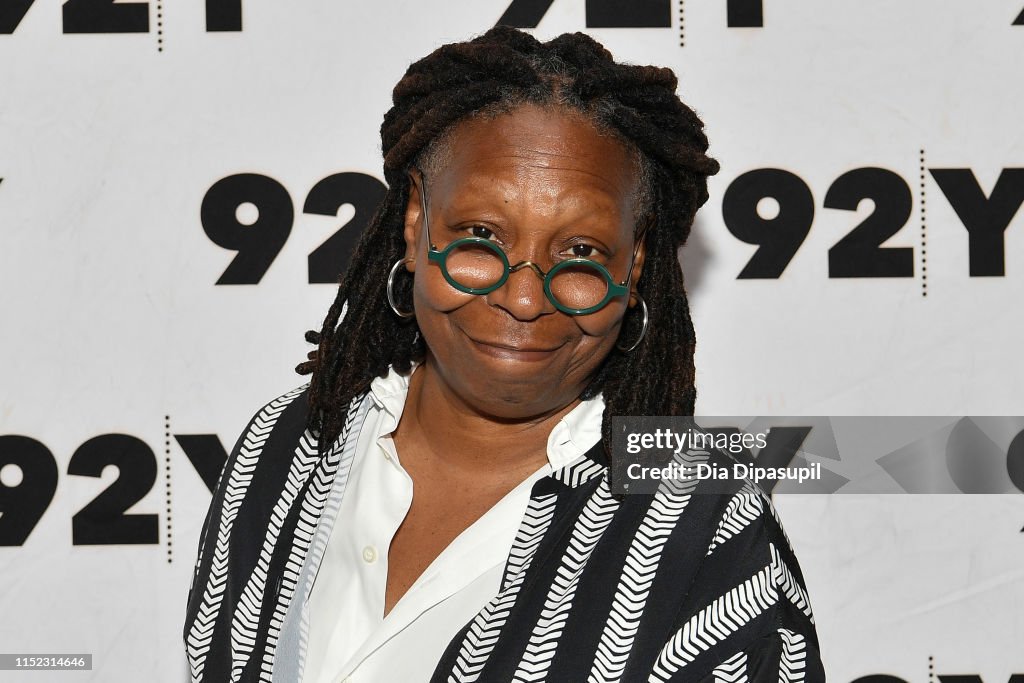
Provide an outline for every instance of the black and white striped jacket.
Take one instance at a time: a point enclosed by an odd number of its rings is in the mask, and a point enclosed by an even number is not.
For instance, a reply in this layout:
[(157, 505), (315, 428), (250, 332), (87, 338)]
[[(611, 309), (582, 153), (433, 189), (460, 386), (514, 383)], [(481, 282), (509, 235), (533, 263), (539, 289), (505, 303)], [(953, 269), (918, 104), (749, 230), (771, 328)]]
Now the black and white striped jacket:
[[(649, 495), (612, 496), (600, 442), (580, 460), (537, 482), (507, 560), (499, 593), (452, 640), (432, 676), (431, 683), (534, 681), (565, 683), (625, 682), (824, 681), (812, 613), (798, 564), (768, 498), (750, 483), (737, 482), (729, 493), (702, 493), (699, 482)], [(192, 681), (300, 681), (304, 663), (308, 618), (305, 607), (344, 488), (369, 398), (354, 399), (342, 436), (324, 457), (317, 457), (317, 436), (306, 429), (306, 387), (301, 387), (267, 404), (252, 420), (228, 458), (206, 518), (187, 609), (184, 636)], [(690, 454), (713, 464), (732, 464), (726, 455), (714, 451)]]

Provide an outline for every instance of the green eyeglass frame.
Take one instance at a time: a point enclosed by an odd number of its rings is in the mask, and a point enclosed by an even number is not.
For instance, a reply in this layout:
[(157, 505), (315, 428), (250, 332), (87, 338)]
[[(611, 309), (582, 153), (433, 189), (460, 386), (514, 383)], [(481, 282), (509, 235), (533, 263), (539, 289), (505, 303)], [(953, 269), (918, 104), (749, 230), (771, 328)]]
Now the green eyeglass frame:
[[(454, 288), (467, 294), (482, 295), (495, 291), (505, 283), (511, 273), (525, 267), (531, 268), (543, 281), (543, 290), (547, 299), (561, 312), (571, 315), (587, 315), (604, 308), (612, 299), (629, 293), (629, 283), (648, 225), (639, 233), (626, 278), (618, 284), (606, 267), (598, 261), (577, 257), (558, 262), (546, 273), (532, 261), (524, 261), (511, 265), (504, 250), (492, 241), (477, 237), (465, 237), (454, 241), (441, 250), (437, 248), (430, 235), (429, 208), (425, 175), (417, 168), (420, 178), (419, 182), (410, 174), (411, 180), (418, 188), (422, 201), (423, 220), (428, 242), (428, 260), (438, 264), (446, 281)], [(496, 283), (490, 286), (477, 288), (465, 286), (454, 279), (447, 269), (447, 258), (452, 251), (464, 245), (481, 246), (494, 252), (503, 262), (503, 273)], [(592, 268), (601, 274), (605, 280), (607, 288), (604, 298), (597, 304), (584, 308), (574, 308), (563, 305), (554, 295), (551, 289), (553, 277), (564, 269), (582, 265)]]

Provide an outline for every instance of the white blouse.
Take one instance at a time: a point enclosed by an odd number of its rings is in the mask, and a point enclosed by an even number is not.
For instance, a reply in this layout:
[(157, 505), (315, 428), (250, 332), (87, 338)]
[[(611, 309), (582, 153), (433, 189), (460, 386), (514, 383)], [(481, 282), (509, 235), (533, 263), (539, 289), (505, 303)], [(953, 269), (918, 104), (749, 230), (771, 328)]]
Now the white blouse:
[(386, 377), (373, 379), (370, 390), (373, 401), (360, 433), (349, 479), (308, 603), (310, 617), (304, 683), (354, 683), (386, 681), (428, 682), (449, 642), (499, 591), (503, 568), (536, 481), (579, 458), (599, 441), (604, 403), (600, 396), (580, 403), (552, 429), (547, 442), (548, 463), (516, 487), (444, 549), (388, 613), (383, 617), (389, 545), (411, 506), (414, 484), (401, 464), (391, 436), (402, 415), (410, 379), (392, 371)]

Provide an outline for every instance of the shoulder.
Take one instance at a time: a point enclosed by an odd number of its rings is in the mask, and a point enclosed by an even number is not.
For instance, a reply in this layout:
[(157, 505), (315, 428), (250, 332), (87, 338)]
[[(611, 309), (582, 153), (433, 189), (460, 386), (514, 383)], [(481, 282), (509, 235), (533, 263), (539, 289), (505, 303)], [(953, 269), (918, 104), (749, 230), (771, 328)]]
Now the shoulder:
[(233, 649), (224, 637), (225, 630), (217, 624), (235, 613), (238, 593), (248, 585), (268, 522), (268, 502), (273, 500), (271, 493), (280, 477), (279, 469), (288, 466), (289, 457), (275, 457), (280, 449), (293, 450), (295, 441), (294, 432), (303, 433), (307, 414), (305, 385), (283, 394), (264, 404), (251, 418), (230, 452), (215, 487), (202, 529), (194, 572), (188, 595), (183, 635), (193, 681), (226, 679), (233, 666)]
[(254, 413), (228, 453), (216, 484), (203, 528), (201, 542), (202, 548), (212, 525), (235, 518), (240, 501), (249, 494), (258, 464), (263, 468), (263, 464), (280, 458), (263, 458), (264, 454), (286, 448), (291, 451), (305, 429), (308, 418), (308, 404), (306, 400), (309, 384), (304, 384), (268, 401)]
[[(441, 669), (455, 667), (476, 657), (480, 635), (500, 628), (499, 643), (487, 664), (503, 674), (544, 667), (550, 680), (577, 680), (588, 670), (596, 680), (706, 681), (725, 679), (783, 680), (779, 672), (805, 668), (807, 681), (822, 681), (813, 622), (800, 571), (768, 497), (745, 479), (720, 487), (699, 484), (679, 487), (666, 486), (653, 494), (613, 495), (607, 469), (591, 460), (566, 468), (537, 488), (510, 555), (497, 605), (516, 604), (506, 623), (486, 610), (447, 654)], [(552, 650), (551, 643), (567, 635), (573, 646)], [(722, 458), (704, 452), (705, 460)]]
[[(213, 491), (201, 532), (194, 581), (203, 570), (210, 571), (212, 537), (226, 551), (226, 542), (235, 534), (244, 502), (267, 500), (281, 478), (281, 471), (287, 469), (297, 443), (306, 428), (308, 408), (306, 399), (308, 384), (291, 390), (269, 401), (254, 413), (229, 452)], [(265, 505), (244, 505), (247, 514), (252, 514)]]
[[(287, 609), (296, 584), (283, 582), (287, 567), (300, 566), (312, 539), (307, 527), (300, 531), (299, 520), (317, 520), (324, 506), (325, 495), (339, 466), (336, 455), (321, 458), (316, 435), (309, 425), (308, 387), (303, 385), (268, 401), (254, 414), (229, 455), (212, 498), (203, 527), (193, 579), (189, 593), (184, 635), (193, 680), (225, 680), (240, 666), (262, 661), (251, 642), (239, 650), (234, 639), (236, 629), (263, 629), (262, 610), (273, 604), (275, 612)], [(263, 648), (269, 640), (258, 640)]]
[(307, 398), (309, 387), (307, 383), (278, 396), (267, 402), (255, 412), (240, 435), (231, 455), (235, 458), (237, 451), (244, 447), (250, 450), (264, 446), (271, 433), (276, 430), (281, 431), (292, 431), (297, 427), (304, 428), (308, 420), (309, 411)]

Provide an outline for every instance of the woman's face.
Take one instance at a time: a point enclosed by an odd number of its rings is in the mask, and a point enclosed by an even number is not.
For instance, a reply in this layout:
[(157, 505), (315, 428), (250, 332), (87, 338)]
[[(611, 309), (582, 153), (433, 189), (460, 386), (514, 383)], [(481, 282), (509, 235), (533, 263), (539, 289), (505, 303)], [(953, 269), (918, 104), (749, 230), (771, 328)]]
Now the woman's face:
[[(406, 255), (415, 259), (406, 268), (415, 274), (414, 301), (416, 321), (428, 347), (427, 363), (448, 391), (475, 411), (505, 419), (536, 418), (562, 409), (578, 397), (607, 355), (612, 351), (630, 299), (618, 296), (597, 312), (576, 317), (559, 311), (544, 295), (542, 279), (528, 267), (512, 272), (501, 287), (485, 295), (464, 294), (447, 283), (438, 264), (428, 260), (422, 198), (417, 185), (425, 181), (431, 238), (440, 250), (458, 238), (474, 236), (492, 240), (505, 251), (512, 265), (528, 259), (546, 272), (558, 261), (579, 256), (603, 262), (617, 284), (626, 278), (634, 252), (636, 172), (633, 158), (622, 144), (573, 113), (524, 105), (505, 115), (463, 122), (454, 131), (443, 168), (412, 185), (405, 223)], [(641, 274), (644, 255), (641, 245), (632, 274), (631, 289)]]

